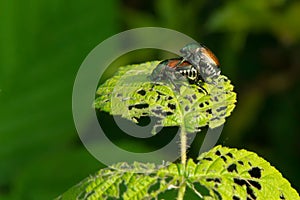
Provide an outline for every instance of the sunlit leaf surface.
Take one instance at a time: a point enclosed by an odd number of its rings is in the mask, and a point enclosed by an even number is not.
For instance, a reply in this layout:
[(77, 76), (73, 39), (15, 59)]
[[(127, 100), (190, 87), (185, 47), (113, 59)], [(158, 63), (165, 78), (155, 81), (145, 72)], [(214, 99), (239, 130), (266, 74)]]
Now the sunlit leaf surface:
[(137, 200), (142, 199), (170, 199), (171, 191), (176, 191), (184, 181), (189, 189), (186, 195), (196, 194), (197, 199), (262, 199), (278, 200), (283, 199), (295, 200), (300, 198), (297, 192), (293, 189), (288, 181), (273, 167), (265, 160), (260, 157), (255, 153), (244, 150), (240, 150), (217, 146), (208, 152), (201, 155), (196, 163), (191, 160), (188, 161), (185, 173), (181, 164), (172, 164), (166, 167), (162, 166), (155, 167), (153, 164), (147, 164), (135, 163), (133, 166), (126, 163), (119, 163), (109, 168), (101, 170), (93, 176), (87, 178), (69, 190), (61, 196), (56, 199), (59, 200), (79, 199), (83, 200), (88, 199), (133, 199)]

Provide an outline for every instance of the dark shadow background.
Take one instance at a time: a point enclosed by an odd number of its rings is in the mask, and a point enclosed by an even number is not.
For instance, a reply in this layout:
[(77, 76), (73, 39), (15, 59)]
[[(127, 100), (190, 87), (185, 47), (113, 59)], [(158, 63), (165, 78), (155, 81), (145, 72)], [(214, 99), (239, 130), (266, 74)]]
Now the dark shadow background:
[[(269, 161), (291, 182), (293, 187), (300, 191), (300, 144), (300, 118), (299, 114), (300, 90), (300, 82), (298, 77), (300, 73), (300, 2), (295, 0), (256, 0), (250, 1), (238, 0), (234, 1), (170, 0), (141, 1), (137, 0), (83, 1), (39, 1), (35, 0), (27, 1), (15, 0), (13, 1), (0, 1), (0, 199), (49, 199), (53, 198), (104, 166), (91, 156), (83, 146), (76, 132), (72, 117), (72, 104), (71, 99), (73, 83), (79, 66), (88, 53), (98, 44), (110, 36), (127, 29), (146, 26), (157, 26), (174, 29), (190, 36), (209, 47), (220, 59), (223, 74), (231, 79), (238, 94), (237, 107), (227, 121), (219, 143), (231, 147), (245, 148), (254, 151)], [(116, 63), (121, 65), (165, 58), (163, 54), (153, 56), (153, 51), (140, 51), (136, 54), (130, 54)], [(115, 68), (106, 73), (106, 78), (112, 75)], [(121, 142), (126, 145), (126, 140)]]

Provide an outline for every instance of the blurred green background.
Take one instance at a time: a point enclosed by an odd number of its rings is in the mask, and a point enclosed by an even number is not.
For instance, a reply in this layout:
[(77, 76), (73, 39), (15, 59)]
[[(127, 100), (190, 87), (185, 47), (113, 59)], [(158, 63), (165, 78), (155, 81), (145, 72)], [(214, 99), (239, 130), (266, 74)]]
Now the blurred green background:
[[(256, 152), (277, 167), (299, 192), (300, 188), (300, 135), (300, 111), (299, 107), (300, 97), (300, 82), (298, 77), (300, 73), (300, 2), (296, 0), (217, 0), (213, 1), (195, 0), (186, 1), (180, 0), (141, 1), (137, 0), (83, 1), (41, 1), (35, 0), (25, 1), (17, 0), (7, 1), (0, 1), (0, 199), (52, 199), (90, 174), (104, 166), (89, 154), (82, 144), (76, 132), (72, 117), (72, 87), (78, 68), (85, 57), (97, 44), (116, 33), (132, 28), (147, 26), (156, 26), (174, 29), (190, 36), (209, 47), (220, 59), (223, 74), (231, 79), (238, 94), (238, 101), (236, 109), (227, 121), (219, 143), (231, 147), (245, 148)], [(153, 56), (153, 51), (140, 51), (136, 54), (130, 54), (117, 63), (121, 65), (165, 58), (163, 54)], [(107, 71), (105, 79), (112, 75), (113, 70)]]

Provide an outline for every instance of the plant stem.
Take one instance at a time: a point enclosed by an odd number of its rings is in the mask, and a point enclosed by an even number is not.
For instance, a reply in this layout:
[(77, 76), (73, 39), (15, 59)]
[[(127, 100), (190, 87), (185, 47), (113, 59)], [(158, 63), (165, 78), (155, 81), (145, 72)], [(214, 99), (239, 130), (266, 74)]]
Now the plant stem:
[(180, 172), (182, 177), (180, 181), (181, 181), (181, 185), (178, 191), (178, 193), (177, 200), (182, 200), (184, 199), (185, 189), (186, 191), (185, 174), (186, 163), (187, 157), (186, 153), (187, 145), (187, 134), (185, 130), (184, 126), (181, 126), (180, 139), (180, 143), (181, 157), (182, 171)]
[(181, 157), (181, 163), (183, 166), (184, 171), (185, 169), (186, 161), (187, 157), (186, 159), (187, 155), (186, 157), (187, 141), (187, 135), (185, 129), (185, 127), (184, 129), (182, 125), (181, 130), (180, 137), (180, 141)]
[[(179, 189), (178, 194), (177, 200), (183, 200), (184, 198), (184, 196), (186, 188), (186, 184), (183, 182), (184, 180), (182, 180), (182, 184)], [(182, 178), (184, 179), (184, 177)]]

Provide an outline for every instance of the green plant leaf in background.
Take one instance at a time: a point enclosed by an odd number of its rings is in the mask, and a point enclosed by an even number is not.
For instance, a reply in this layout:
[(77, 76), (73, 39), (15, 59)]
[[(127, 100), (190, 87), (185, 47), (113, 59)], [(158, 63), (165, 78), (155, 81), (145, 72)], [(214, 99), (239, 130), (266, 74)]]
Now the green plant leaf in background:
[[(73, 122), (71, 101), (72, 89), (76, 73), (84, 58), (93, 47), (104, 39), (117, 32), (117, 26), (116, 19), (118, 15), (117, 0), (107, 2), (78, 0), (77, 3), (57, 0), (49, 1), (39, 1), (35, 0), (29, 1), (15, 0), (17, 1), (0, 1), (0, 199), (48, 199), (53, 198), (76, 182), (101, 166), (84, 148), (79, 141)], [(82, 167), (77, 166), (78, 161), (89, 163)]]
[(153, 69), (158, 65), (159, 61), (154, 61), (136, 65), (121, 67), (117, 74), (100, 86), (97, 91), (98, 98), (95, 101), (95, 108), (104, 111), (108, 112), (113, 115), (120, 115), (125, 118), (137, 122), (138, 117), (147, 116), (158, 117), (158, 126), (183, 126), (187, 132), (192, 132), (199, 131), (201, 127), (208, 125), (212, 128), (222, 125), (225, 121), (225, 117), (229, 116), (235, 106), (236, 99), (236, 95), (233, 91), (233, 87), (225, 76), (218, 77), (217, 81), (217, 85), (203, 83), (202, 87), (207, 91), (207, 94), (194, 85), (181, 85), (180, 92), (162, 82), (152, 82), (149, 77)]
[(185, 171), (181, 164), (172, 164), (167, 167), (159, 166), (160, 168), (156, 170), (154, 165), (137, 163), (131, 166), (125, 163), (120, 163), (110, 168), (100, 170), (99, 172), (92, 176), (87, 178), (56, 199), (58, 200), (83, 199), (122, 199), (126, 200), (153, 199), (173, 199), (169, 196), (171, 191), (177, 191), (181, 184), (186, 184), (189, 189), (185, 196), (197, 195), (187, 199), (221, 199), (225, 200), (230, 199), (261, 199), (276, 200), (281, 199), (292, 200), (296, 200), (300, 199), (298, 193), (293, 189), (288, 181), (273, 167), (265, 160), (254, 153), (244, 150), (240, 150), (218, 146), (201, 155), (196, 163), (189, 159)]

